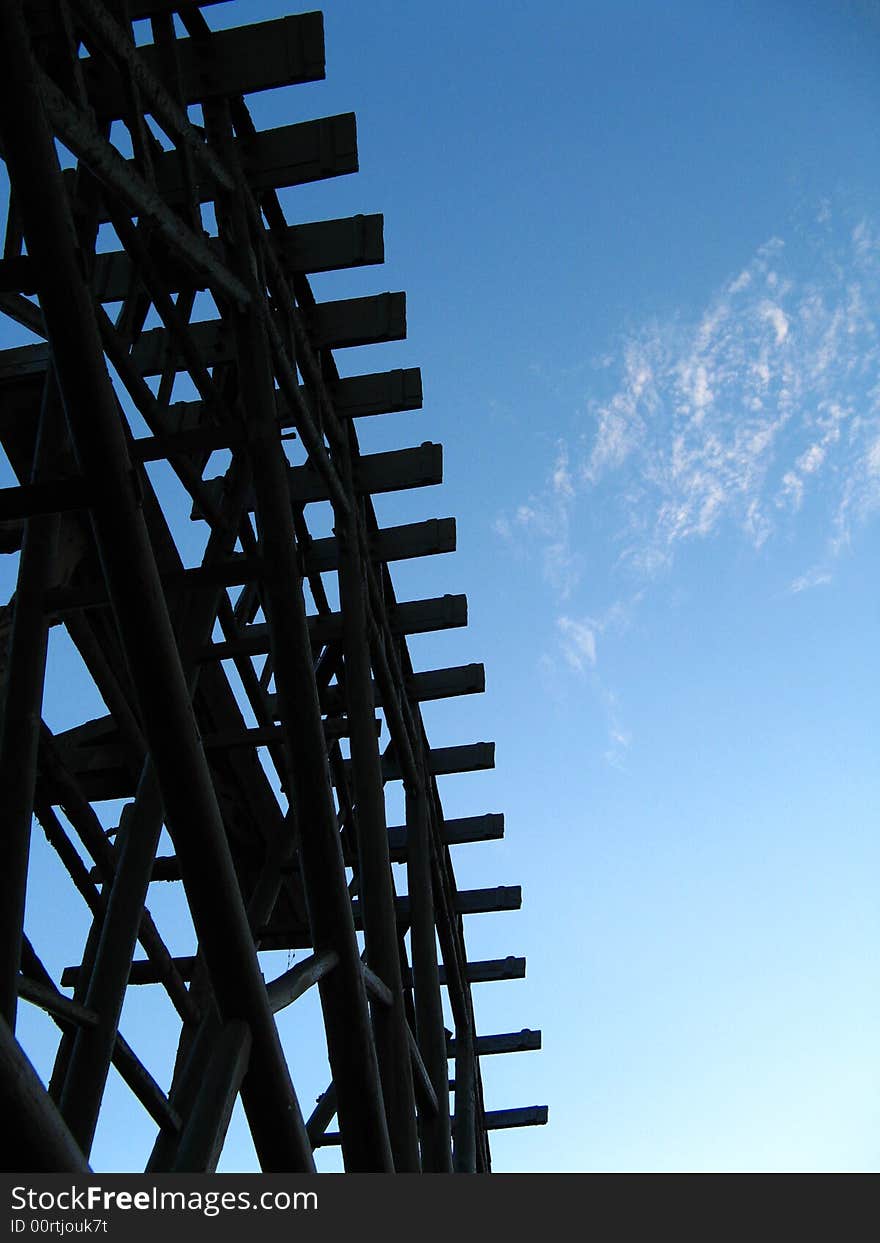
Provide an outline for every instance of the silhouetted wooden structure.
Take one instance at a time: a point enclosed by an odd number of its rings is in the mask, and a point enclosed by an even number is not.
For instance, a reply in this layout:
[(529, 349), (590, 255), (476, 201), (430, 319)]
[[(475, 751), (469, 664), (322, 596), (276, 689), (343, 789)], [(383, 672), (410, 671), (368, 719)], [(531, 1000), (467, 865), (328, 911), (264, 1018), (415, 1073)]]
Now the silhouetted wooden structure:
[[(491, 743), (432, 749), (422, 723), (421, 702), (482, 691), (482, 665), (413, 671), (406, 636), (466, 624), (464, 597), (397, 601), (388, 563), (453, 550), (456, 530), (451, 518), (380, 529), (371, 495), (441, 482), (439, 445), (360, 455), (356, 420), (421, 406), (417, 369), (339, 378), (333, 349), (401, 338), (406, 333), (403, 293), (317, 303), (308, 274), (383, 261), (381, 216), (288, 225), (277, 191), (357, 170), (355, 118), (347, 114), (258, 132), (243, 96), (324, 76), (323, 18), (316, 12), (213, 33), (201, 10), (213, 0), (5, 0), (0, 7), (0, 135), (11, 187), (0, 276), (0, 309), (45, 342), (0, 352), (0, 440), (20, 484), (0, 490), (2, 551), (19, 557), (17, 589), (2, 619), (5, 692), (0, 768), (3, 825), (0, 876), (0, 1063), (8, 1169), (85, 1169), (111, 1063), (157, 1126), (149, 1170), (213, 1170), (239, 1093), (263, 1170), (311, 1171), (315, 1147), (339, 1142), (348, 1171), (488, 1171), (489, 1129), (545, 1122), (545, 1108), (484, 1110), (479, 1056), (540, 1047), (539, 1032), (476, 1036), (470, 985), (524, 975), (524, 960), (467, 961), (462, 916), (520, 905), (519, 888), (458, 891), (448, 846), (502, 835), (500, 815), (445, 820), (436, 777), (493, 765)], [(40, 959), (39, 918), (51, 918), (52, 894), (33, 891), (33, 942), (22, 931), (34, 815), (93, 917), (78, 963), (54, 981)], [(333, 1080), (307, 1121), (301, 1113), (274, 1014), (317, 986)], [(41, 720), (49, 626), (64, 625), (108, 711), (58, 735)], [(119, 1025), (125, 990), (152, 983), (165, 988), (182, 1024), (173, 1083), (154, 1080)], [(181, 883), (199, 944), (195, 956), (173, 957), (145, 906), (151, 883)], [(209, 532), (201, 565), (187, 566), (162, 488), (154, 489), (146, 466), (166, 462)], [(61, 1032), (47, 1092), (13, 1035), (19, 1001), (44, 1008)], [(277, 978), (265, 982), (257, 951), (285, 947), (311, 951)], [(386, 826), (385, 782), (405, 786), (405, 824)], [(312, 536), (307, 518), (330, 505), (333, 535)], [(125, 799), (115, 833), (92, 804)], [(216, 450), (229, 451), (223, 478), (204, 477)], [(396, 893), (393, 864), (405, 864), (406, 896)], [(156, 854), (166, 825), (174, 853)]]

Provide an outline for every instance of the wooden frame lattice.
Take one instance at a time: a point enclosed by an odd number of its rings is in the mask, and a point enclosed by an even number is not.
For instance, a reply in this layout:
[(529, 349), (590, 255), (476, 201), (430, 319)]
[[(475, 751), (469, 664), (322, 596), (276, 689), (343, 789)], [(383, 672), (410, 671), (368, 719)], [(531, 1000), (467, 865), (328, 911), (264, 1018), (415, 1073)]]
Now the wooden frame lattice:
[[(500, 815), (445, 820), (436, 777), (492, 766), (491, 744), (430, 748), (419, 704), (483, 690), (482, 665), (414, 672), (406, 635), (465, 624), (463, 597), (398, 602), (388, 562), (452, 550), (452, 519), (380, 529), (371, 496), (440, 482), (440, 446), (360, 455), (356, 420), (422, 404), (416, 369), (339, 378), (333, 350), (405, 336), (403, 294), (316, 303), (309, 274), (382, 261), (381, 216), (289, 225), (277, 192), (357, 169), (354, 117), (340, 116), (257, 132), (243, 96), (324, 76), (323, 24), (318, 12), (213, 33), (203, 11), (212, 0), (38, 0), (0, 4), (0, 137), (11, 188), (0, 277), (0, 310), (43, 342), (0, 352), (0, 439), (19, 485), (0, 490), (0, 548), (19, 559), (16, 591), (3, 616), (4, 692), (0, 763), (0, 954), (2, 1099), (16, 1121), (4, 1169), (86, 1169), (111, 1063), (157, 1126), (149, 1171), (215, 1169), (239, 1094), (262, 1169), (312, 1171), (316, 1146), (339, 1142), (347, 1171), (489, 1171), (489, 1129), (545, 1122), (546, 1109), (484, 1110), (479, 1057), (540, 1046), (539, 1032), (477, 1037), (470, 984), (524, 975), (523, 959), (467, 962), (462, 915), (519, 906), (519, 888), (457, 891), (449, 845), (502, 836)], [(87, 906), (93, 922), (79, 961), (54, 981), (24, 929), (28, 860), (34, 817)], [(318, 989), (332, 1081), (309, 1118), (303, 1118), (273, 1015), (314, 986)], [(48, 630), (64, 625), (108, 710), (104, 716), (54, 735), (42, 719)], [(160, 984), (181, 1020), (173, 1082), (158, 1085), (118, 1029), (127, 988)], [(209, 532), (201, 565), (187, 567), (146, 466), (166, 461)], [(198, 954), (174, 958), (145, 906), (151, 883), (180, 882), (198, 939)], [(47, 1089), (13, 1036), (19, 999), (47, 1011), (61, 1033)], [(266, 985), (257, 952), (295, 946), (311, 953)], [(405, 789), (405, 824), (387, 826), (384, 784), (400, 779)], [(332, 506), (333, 536), (312, 536), (307, 506)], [(125, 799), (117, 833), (108, 835), (95, 804)], [(215, 450), (229, 453), (222, 480), (204, 475)], [(406, 896), (396, 893), (393, 864), (406, 864)], [(284, 446), (296, 436), (303, 461), (292, 466)], [(210, 296), (212, 319), (192, 318)], [(166, 827), (174, 853), (157, 854)], [(444, 1024), (443, 987), (455, 1032)], [(380, 718), (392, 741), (380, 751)]]

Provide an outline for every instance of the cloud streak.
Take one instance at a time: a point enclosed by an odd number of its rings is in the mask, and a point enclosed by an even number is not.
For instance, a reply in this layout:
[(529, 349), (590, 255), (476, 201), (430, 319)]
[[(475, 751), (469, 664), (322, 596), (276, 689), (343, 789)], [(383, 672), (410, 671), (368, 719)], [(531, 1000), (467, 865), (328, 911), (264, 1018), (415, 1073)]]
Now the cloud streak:
[(624, 342), (608, 366), (611, 394), (587, 402), (584, 429), (575, 448), (567, 448), (574, 489), (570, 501), (612, 484), (627, 511), (618, 527), (623, 541), (622, 558), (649, 574), (670, 563), (679, 544), (713, 534), (725, 523), (736, 525), (754, 547), (759, 548), (812, 498), (822, 494), (829, 554), (833, 555), (880, 505), (880, 336), (877, 322), (866, 308), (880, 304), (880, 237), (865, 220), (849, 233), (845, 255), (823, 252), (819, 270), (807, 281), (796, 279), (782, 239), (771, 239), (690, 325), (652, 323)]
[(757, 550), (792, 524), (808, 505), (825, 545), (814, 554), (830, 563), (850, 542), (854, 531), (880, 509), (880, 322), (869, 308), (880, 306), (880, 231), (863, 219), (834, 247), (825, 238), (831, 211), (825, 204), (809, 278), (801, 277), (783, 239), (771, 238), (691, 322), (647, 323), (602, 360), (599, 382), (605, 392), (584, 402), (579, 432), (559, 444), (542, 489), (496, 527), (503, 534), (526, 533), (541, 547), (545, 576), (565, 602), (571, 598), (584, 569), (582, 532), (590, 510), (600, 506), (620, 563), (649, 578), (672, 564), (678, 546), (733, 527)]
[(541, 552), (544, 577), (556, 593), (556, 657), (543, 659), (590, 679), (605, 702), (613, 754), (619, 758), (630, 742), (615, 701), (599, 677), (599, 641), (605, 630), (617, 628), (627, 610), (578, 606), (584, 580), (594, 586), (602, 566), (625, 572), (632, 606), (649, 582), (671, 568), (681, 547), (727, 531), (757, 551), (798, 531), (814, 541), (807, 568), (787, 585), (793, 595), (831, 583), (834, 561), (880, 508), (880, 315), (880, 229), (867, 219), (843, 230), (824, 201), (811, 236), (769, 239), (691, 320), (652, 321), (626, 336), (598, 364), (593, 392), (583, 403), (579, 427), (558, 445), (541, 484), (517, 512), (498, 521), (498, 532)]

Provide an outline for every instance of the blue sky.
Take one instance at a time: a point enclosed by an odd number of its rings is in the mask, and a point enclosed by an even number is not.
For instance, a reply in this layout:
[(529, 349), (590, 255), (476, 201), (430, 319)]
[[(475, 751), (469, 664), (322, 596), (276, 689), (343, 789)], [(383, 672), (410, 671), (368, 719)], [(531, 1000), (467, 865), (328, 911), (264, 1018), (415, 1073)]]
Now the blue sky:
[[(327, 80), (251, 101), (260, 126), (355, 110), (362, 172), (285, 195), (291, 221), (384, 211), (386, 265), (314, 280), (320, 299), (406, 288), (409, 341), (339, 354), (342, 373), (421, 365), (425, 410), (362, 422), (364, 449), (443, 441), (446, 479), (438, 493), (378, 499), (382, 521), (456, 515), (459, 553), (395, 572), (400, 597), (467, 591), (470, 628), (411, 643), (416, 668), (486, 660), (487, 695), (424, 708), (435, 745), (496, 739), (497, 771), (443, 780), (448, 815), (506, 812), (506, 841), (456, 848), (460, 885), (523, 884), (523, 912), (469, 917), (467, 932), (473, 958), (527, 954), (526, 981), (475, 986), (481, 1031), (542, 1027), (545, 1051), (483, 1060), (488, 1107), (549, 1103), (550, 1127), (494, 1135), (496, 1170), (876, 1170), (880, 1140), (876, 738), (880, 452), (880, 6), (866, 3), (530, 3), (325, 3)], [(324, 1086), (302, 1030), (318, 1038), (317, 1017), (300, 1002), (283, 1022), (303, 1100)], [(95, 1162), (106, 1165), (127, 1141), (111, 1122), (100, 1133)], [(83, 718), (69, 698), (46, 707), (59, 728)], [(212, 25), (241, 23), (244, 5), (210, 9)], [(247, 5), (247, 20), (286, 11), (269, 2)], [(237, 1122), (229, 1167), (247, 1150)]]

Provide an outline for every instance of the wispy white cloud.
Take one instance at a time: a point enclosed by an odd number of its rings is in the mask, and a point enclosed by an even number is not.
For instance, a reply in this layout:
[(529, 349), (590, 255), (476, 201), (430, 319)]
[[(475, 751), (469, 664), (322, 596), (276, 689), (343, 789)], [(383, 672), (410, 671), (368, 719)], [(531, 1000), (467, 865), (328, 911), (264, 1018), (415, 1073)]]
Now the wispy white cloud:
[(553, 490), (556, 495), (568, 499), (574, 495), (574, 484), (570, 473), (568, 453), (564, 447), (560, 446), (551, 477)]
[(613, 767), (624, 771), (626, 756), (632, 742), (632, 735), (629, 729), (622, 723), (618, 695), (604, 686), (600, 686), (599, 695), (605, 713), (607, 733), (607, 745), (603, 755), (604, 760)]
[(576, 618), (564, 613), (557, 617), (556, 622), (562, 652), (567, 666), (579, 672), (597, 667), (597, 645), (599, 637), (607, 633), (624, 631), (630, 626), (633, 614), (643, 595), (643, 591), (638, 591), (629, 600), (619, 599), (597, 615), (586, 615)]
[(580, 673), (587, 667), (596, 667), (596, 631), (589, 623), (577, 621), (566, 616), (562, 616), (557, 619), (558, 628), (561, 634), (563, 651), (567, 664)]
[[(580, 437), (558, 450), (570, 526), (576, 501), (604, 487), (603, 496), (619, 509), (622, 559), (647, 575), (669, 566), (680, 543), (710, 536), (724, 524), (734, 524), (757, 549), (811, 498), (822, 494), (829, 547), (843, 548), (855, 523), (863, 521), (880, 505), (880, 358), (877, 321), (869, 308), (880, 306), (880, 230), (864, 219), (849, 232), (845, 253), (826, 245), (808, 281), (798, 277), (781, 238), (770, 239), (690, 324), (651, 322), (622, 342), (616, 356), (603, 360), (610, 391), (586, 402)], [(830, 219), (830, 206), (823, 203), (819, 214), (823, 223)]]
[[(851, 543), (858, 528), (880, 511), (880, 308), (880, 228), (867, 218), (844, 230), (825, 200), (818, 207), (811, 236), (801, 235), (789, 246), (781, 237), (770, 238), (689, 323), (680, 317), (646, 323), (596, 362), (593, 393), (584, 401), (579, 428), (558, 444), (541, 486), (514, 514), (504, 516), (496, 528), (511, 539), (526, 534), (543, 559), (544, 575), (557, 592), (556, 657), (560, 667), (589, 677), (600, 696), (609, 699), (599, 671), (602, 634), (616, 622), (594, 607), (578, 608), (591, 559), (596, 558), (596, 524), (601, 520), (603, 554), (642, 585), (670, 568), (683, 544), (711, 538), (722, 530), (738, 533), (756, 551), (808, 530), (814, 542), (813, 565), (788, 584), (789, 592), (800, 593), (832, 582), (834, 558)], [(612, 695), (606, 704), (610, 755), (624, 752), (629, 738)]]
[(539, 549), (545, 578), (561, 600), (568, 600), (580, 577), (581, 555), (572, 548), (571, 521), (578, 488), (570, 470), (568, 448), (560, 442), (555, 460), (545, 479), (543, 489), (518, 506), (513, 513), (495, 517), (494, 526), (495, 533), (510, 544), (526, 544)]
[(576, 618), (563, 613), (556, 618), (556, 651), (543, 651), (538, 662), (548, 693), (556, 697), (569, 693), (571, 674), (577, 675), (580, 687), (585, 682), (604, 722), (606, 741), (600, 755), (607, 764), (623, 772), (627, 753), (632, 743), (632, 733), (624, 722), (618, 695), (609, 688), (598, 668), (599, 640), (603, 634), (627, 629), (642, 592), (628, 601), (618, 601), (597, 617), (587, 616)]
[(794, 580), (790, 585), (790, 591), (795, 594), (818, 587), (830, 584), (832, 580), (832, 575), (828, 570), (817, 567), (808, 571)]

